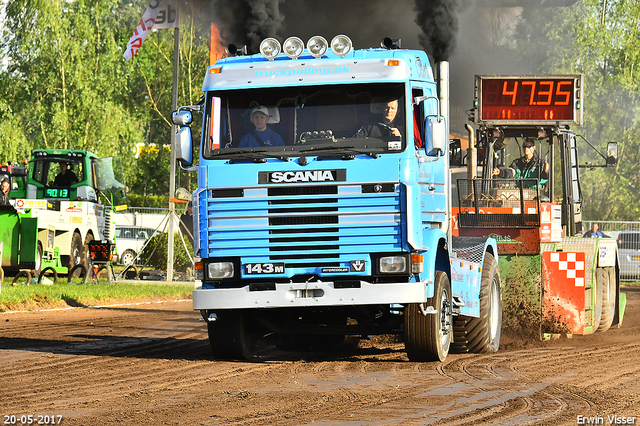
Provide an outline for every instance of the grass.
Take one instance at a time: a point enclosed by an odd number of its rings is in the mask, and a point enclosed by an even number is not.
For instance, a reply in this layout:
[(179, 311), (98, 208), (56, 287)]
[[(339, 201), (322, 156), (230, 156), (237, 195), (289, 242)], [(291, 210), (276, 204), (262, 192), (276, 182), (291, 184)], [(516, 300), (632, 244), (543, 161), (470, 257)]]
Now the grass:
[(66, 280), (60, 280), (55, 284), (51, 285), (37, 284), (25, 285), (23, 281), (15, 286), (11, 285), (11, 279), (4, 279), (0, 294), (0, 312), (58, 308), (73, 306), (79, 307), (148, 300), (157, 300), (179, 298), (185, 299), (190, 298), (193, 288), (193, 284), (118, 283), (109, 284), (106, 280), (95, 283), (80, 284), (80, 279), (75, 283), (68, 284)]

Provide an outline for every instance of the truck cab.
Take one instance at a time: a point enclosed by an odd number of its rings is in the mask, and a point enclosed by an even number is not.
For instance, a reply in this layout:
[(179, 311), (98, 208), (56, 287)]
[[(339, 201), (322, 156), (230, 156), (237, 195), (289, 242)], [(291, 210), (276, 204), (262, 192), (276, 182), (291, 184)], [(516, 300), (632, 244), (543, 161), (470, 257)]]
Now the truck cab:
[[(194, 306), (206, 321), (215, 358), (251, 358), (256, 337), (270, 334), (279, 348), (315, 350), (337, 346), (347, 335), (402, 334), (411, 360), (444, 359), (450, 348), (466, 351), (497, 350), (499, 343), (500, 291), (495, 241), (484, 237), (452, 241), (450, 229), (450, 180), (447, 150), (448, 132), (448, 63), (439, 64), (439, 84), (425, 52), (401, 49), (388, 39), (378, 48), (354, 50), (347, 36), (339, 35), (329, 43), (322, 37), (311, 38), (306, 45), (294, 36), (284, 41), (265, 39), (261, 54), (224, 58), (208, 69), (203, 85), (204, 103), (181, 108), (172, 115), (177, 126), (174, 143), (180, 163), (187, 168), (193, 161), (191, 132), (192, 112), (203, 112), (197, 191), (193, 193), (196, 266), (200, 284), (194, 291)], [(473, 332), (483, 335), (476, 346), (464, 338)]]

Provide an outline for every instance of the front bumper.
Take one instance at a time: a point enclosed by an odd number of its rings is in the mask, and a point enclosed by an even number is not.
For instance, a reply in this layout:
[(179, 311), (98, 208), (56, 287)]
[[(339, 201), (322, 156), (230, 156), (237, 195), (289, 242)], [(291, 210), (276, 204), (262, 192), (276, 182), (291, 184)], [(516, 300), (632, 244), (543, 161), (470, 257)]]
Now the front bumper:
[(341, 283), (322, 281), (315, 281), (306, 283), (291, 283), (275, 284), (275, 290), (257, 290), (251, 291), (249, 285), (241, 288), (230, 288), (207, 289), (199, 287), (193, 291), (193, 310), (263, 308), (338, 306), (346, 306), (380, 304), (424, 303), (433, 295), (433, 283), (429, 281), (394, 283), (380, 283), (372, 284), (365, 281), (352, 281), (348, 287)]

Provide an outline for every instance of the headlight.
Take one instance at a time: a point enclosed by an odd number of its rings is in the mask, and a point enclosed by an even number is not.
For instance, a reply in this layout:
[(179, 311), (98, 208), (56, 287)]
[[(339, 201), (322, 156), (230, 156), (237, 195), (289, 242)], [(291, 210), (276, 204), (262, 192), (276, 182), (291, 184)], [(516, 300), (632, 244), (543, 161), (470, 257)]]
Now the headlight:
[(260, 47), (260, 52), (262, 56), (271, 61), (275, 59), (281, 51), (281, 47), (280, 43), (277, 39), (273, 38), (267, 38), (261, 42)]
[(221, 279), (232, 278), (234, 275), (234, 266), (233, 262), (215, 262), (207, 264), (208, 279)]
[(283, 44), (283, 50), (286, 55), (292, 59), (296, 59), (301, 56), (304, 50), (304, 42), (300, 38), (296, 37), (288, 37)]
[(328, 42), (324, 37), (320, 36), (313, 36), (308, 40), (307, 45), (307, 50), (313, 57), (318, 58), (322, 57), (326, 53), (328, 49)]
[(407, 265), (407, 256), (387, 256), (379, 258), (379, 271), (382, 273), (391, 273), (395, 274), (408, 272)]
[(342, 58), (348, 54), (352, 49), (352, 41), (348, 36), (344, 35), (336, 35), (332, 40), (331, 45), (331, 49), (333, 53)]

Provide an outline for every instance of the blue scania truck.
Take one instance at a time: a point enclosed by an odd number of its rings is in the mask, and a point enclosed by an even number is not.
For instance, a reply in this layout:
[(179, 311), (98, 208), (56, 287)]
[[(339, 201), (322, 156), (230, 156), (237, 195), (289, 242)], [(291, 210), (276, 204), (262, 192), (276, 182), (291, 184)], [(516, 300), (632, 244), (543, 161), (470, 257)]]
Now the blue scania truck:
[[(202, 113), (203, 123), (197, 170), (198, 188), (193, 194), (197, 287), (193, 293), (193, 308), (206, 320), (213, 356), (218, 359), (248, 359), (254, 356), (256, 340), (265, 338), (282, 350), (325, 351), (340, 348), (347, 336), (400, 335), (410, 361), (444, 360), (449, 352), (497, 352), (503, 316), (496, 241), (486, 237), (451, 237), (451, 189), (448, 148), (448, 62), (437, 63), (437, 79), (424, 51), (400, 49), (397, 40), (385, 38), (379, 48), (355, 50), (347, 36), (339, 35), (330, 42), (318, 35), (305, 43), (294, 36), (281, 43), (272, 37), (261, 42), (260, 54), (242, 55), (242, 49), (229, 47), (230, 56), (209, 67), (203, 84), (204, 98), (200, 104), (181, 107), (171, 116), (176, 127), (173, 144), (178, 161), (184, 169), (192, 165), (194, 148), (190, 126), (194, 111)], [(257, 111), (267, 116), (267, 129), (258, 126)], [(253, 135), (249, 144), (245, 135)]]

